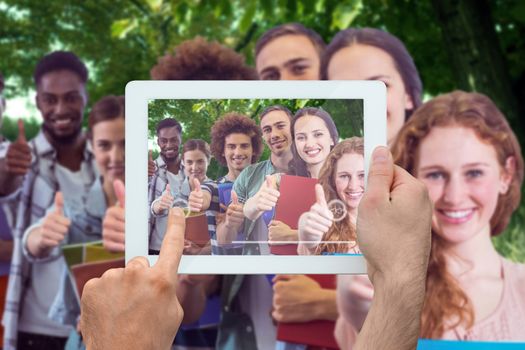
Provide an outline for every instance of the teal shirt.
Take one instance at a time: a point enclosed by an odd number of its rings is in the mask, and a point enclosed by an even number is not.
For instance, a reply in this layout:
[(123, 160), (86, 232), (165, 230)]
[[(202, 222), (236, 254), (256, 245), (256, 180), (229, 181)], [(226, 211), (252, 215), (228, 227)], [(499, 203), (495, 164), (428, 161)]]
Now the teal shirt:
[[(273, 175), (276, 171), (270, 159), (263, 161), (246, 167), (239, 175), (234, 182), (233, 189), (237, 194), (240, 202), (244, 204), (248, 199), (252, 197), (257, 193), (264, 182), (267, 175)], [(243, 224), (244, 238), (247, 241), (253, 240), (252, 235), (254, 231), (254, 228), (259, 228), (263, 219), (261, 217), (254, 221), (245, 218), (244, 225)], [(243, 255), (259, 255), (261, 254), (259, 245), (255, 244), (246, 244), (243, 248)]]

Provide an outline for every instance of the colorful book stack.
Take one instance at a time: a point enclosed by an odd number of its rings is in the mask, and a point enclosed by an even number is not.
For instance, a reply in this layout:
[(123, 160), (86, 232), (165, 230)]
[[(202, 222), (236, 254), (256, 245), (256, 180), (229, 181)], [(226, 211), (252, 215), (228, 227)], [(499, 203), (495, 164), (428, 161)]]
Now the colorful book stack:
[(66, 245), (62, 247), (63, 255), (70, 272), (73, 284), (76, 288), (78, 300), (80, 300), (85, 283), (90, 279), (100, 277), (107, 270), (112, 268), (125, 267), (124, 253), (111, 253), (104, 248), (101, 241), (94, 241), (94, 242)]

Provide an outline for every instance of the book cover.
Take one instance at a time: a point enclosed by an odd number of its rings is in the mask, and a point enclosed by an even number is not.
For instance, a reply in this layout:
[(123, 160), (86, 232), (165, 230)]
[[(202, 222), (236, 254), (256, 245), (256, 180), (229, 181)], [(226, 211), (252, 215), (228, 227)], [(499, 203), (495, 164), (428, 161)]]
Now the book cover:
[[(279, 186), (280, 196), (277, 202), (275, 212), (275, 220), (281, 221), (293, 229), (297, 229), (300, 216), (305, 212), (309, 211), (311, 207), (316, 201), (315, 186), (318, 182), (317, 179), (288, 175), (282, 175)], [(277, 245), (273, 244), (270, 249), (272, 254), (281, 255), (297, 255), (297, 244), (281, 244)]]
[[(283, 341), (317, 347), (320, 347), (330, 349), (337, 349), (339, 348), (334, 336), (335, 326), (335, 321), (321, 320), (315, 320), (310, 322), (300, 323), (279, 323), (277, 329), (277, 339)], [(307, 275), (308, 277), (313, 279), (319, 283), (322, 288), (331, 289), (336, 289), (336, 275)]]

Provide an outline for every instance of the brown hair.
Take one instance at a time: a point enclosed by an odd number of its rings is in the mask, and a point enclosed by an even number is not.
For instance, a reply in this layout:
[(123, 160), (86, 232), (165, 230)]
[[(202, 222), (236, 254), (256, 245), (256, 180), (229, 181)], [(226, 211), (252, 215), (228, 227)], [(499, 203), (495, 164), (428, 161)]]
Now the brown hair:
[(308, 171), (306, 163), (298, 154), (295, 141), (295, 123), (301, 118), (305, 116), (316, 116), (323, 120), (329, 132), (331, 138), (334, 144), (332, 148), (338, 143), (339, 139), (337, 128), (330, 114), (321, 108), (313, 107), (306, 107), (299, 109), (295, 114), (291, 126), (291, 135), (294, 141), (291, 148), (293, 156), (292, 160), (289, 163), (289, 173), (293, 175), (309, 177), (311, 176)]
[[(511, 183), (507, 193), (499, 195), (497, 207), (490, 220), (491, 234), (498, 235), (506, 228), (513, 212), (519, 206), (521, 195), (521, 186), (524, 174), (524, 166), (520, 146), (505, 117), (488, 97), (477, 93), (456, 91), (436, 97), (419, 108), (401, 130), (392, 149), (395, 162), (416, 176), (418, 149), (421, 142), (430, 132), (433, 127), (452, 126), (465, 127), (473, 130), (480, 139), (494, 147), (499, 164), (504, 171), (507, 159), (514, 159), (515, 167)], [(425, 303), (423, 309), (421, 334), (423, 338), (440, 338), (447, 329), (463, 325), (468, 328), (474, 324), (474, 311), (471, 302), (454, 277), (447, 269), (442, 239), (432, 230), (432, 246), (428, 268)], [(452, 320), (453, 324), (446, 324)]]
[(119, 118), (125, 118), (125, 100), (124, 96), (118, 96), (110, 95), (102, 98), (94, 104), (88, 118), (88, 135), (90, 139), (92, 136), (92, 131), (95, 124), (105, 121), (113, 120)]
[(225, 140), (228, 135), (236, 133), (244, 134), (250, 137), (253, 152), (251, 162), (252, 164), (258, 161), (262, 152), (261, 131), (253, 120), (242, 114), (236, 112), (232, 112), (224, 115), (215, 122), (211, 130), (211, 152), (216, 160), (223, 166), (228, 166), (224, 154)]
[(277, 38), (287, 35), (299, 35), (307, 37), (311, 41), (320, 58), (325, 50), (326, 44), (322, 38), (318, 33), (313, 30), (306, 27), (299, 23), (289, 23), (274, 27), (264, 33), (259, 39), (256, 44), (255, 49), (255, 57), (257, 57), (262, 49), (269, 43)]
[(276, 111), (281, 111), (285, 113), (289, 119), (290, 123), (291, 123), (293, 119), (293, 115), (291, 111), (286, 107), (281, 105), (274, 105), (266, 108), (259, 114), (259, 122), (261, 122), (265, 116), (271, 112)]
[[(327, 202), (337, 199), (341, 200), (337, 194), (335, 182), (337, 162), (344, 154), (355, 154), (364, 155), (364, 145), (363, 138), (359, 137), (353, 137), (348, 139), (344, 140), (339, 143), (332, 149), (319, 173), (319, 182), (323, 188)], [(347, 218), (333, 223), (329, 230), (322, 238), (322, 242), (353, 241), (357, 239), (355, 227), (351, 221), (349, 215)], [(317, 247), (316, 254), (329, 253), (346, 253), (358, 244), (342, 243), (335, 244), (327, 243), (322, 243)]]
[(233, 50), (216, 42), (209, 42), (200, 36), (193, 39), (185, 41), (173, 49), (173, 53), (169, 53), (159, 58), (157, 65), (152, 68), (150, 72), (152, 79), (157, 80), (257, 80), (256, 70), (246, 65), (244, 57)]
[(187, 141), (183, 145), (182, 149), (182, 153), (183, 159), (185, 153), (190, 151), (197, 150), (198, 150), (204, 153), (208, 161), (211, 159), (211, 154), (210, 147), (207, 142), (201, 139), (191, 139)]
[(373, 28), (349, 28), (338, 32), (327, 47), (322, 59), (321, 66), (321, 79), (328, 80), (328, 66), (333, 56), (341, 49), (357, 44), (372, 46), (380, 49), (384, 51), (393, 59), (395, 66), (403, 81), (406, 93), (410, 96), (414, 106), (412, 110), (406, 110), (405, 115), (407, 119), (422, 103), (422, 83), (416, 66), (410, 54), (407, 50), (403, 42), (393, 35), (381, 30)]

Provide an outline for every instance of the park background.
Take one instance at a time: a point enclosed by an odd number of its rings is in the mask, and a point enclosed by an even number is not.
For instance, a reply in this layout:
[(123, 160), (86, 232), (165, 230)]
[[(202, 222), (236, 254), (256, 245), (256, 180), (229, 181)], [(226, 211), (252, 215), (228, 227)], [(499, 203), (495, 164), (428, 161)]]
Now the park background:
[[(0, 70), (7, 79), (4, 93), (8, 103), (5, 120), (0, 132), (11, 140), (16, 137), (16, 119), (25, 118), (28, 137), (34, 136), (39, 127), (40, 117), (34, 106), (34, 88), (32, 73), (36, 62), (47, 52), (62, 49), (73, 51), (87, 63), (90, 73), (88, 87), (90, 106), (102, 96), (110, 94), (123, 94), (126, 83), (131, 80), (149, 79), (149, 72), (159, 57), (181, 42), (199, 35), (219, 42), (245, 55), (248, 63), (252, 65), (255, 42), (263, 32), (282, 23), (299, 22), (315, 30), (328, 42), (340, 30), (351, 26), (381, 28), (397, 36), (404, 42), (415, 61), (423, 82), (425, 99), (456, 89), (481, 92), (491, 97), (506, 115), (523, 148), (525, 139), (524, 113), (525, 107), (525, 1), (515, 0), (265, 0), (256, 1), (234, 0), (90, 0), (82, 1), (0, 0)], [(505, 233), (493, 240), (497, 248), (505, 257), (525, 263), (525, 201), (522, 195), (522, 203)], [(209, 133), (209, 123), (192, 123), (191, 136), (206, 138)], [(184, 122), (184, 116), (175, 116)]]

